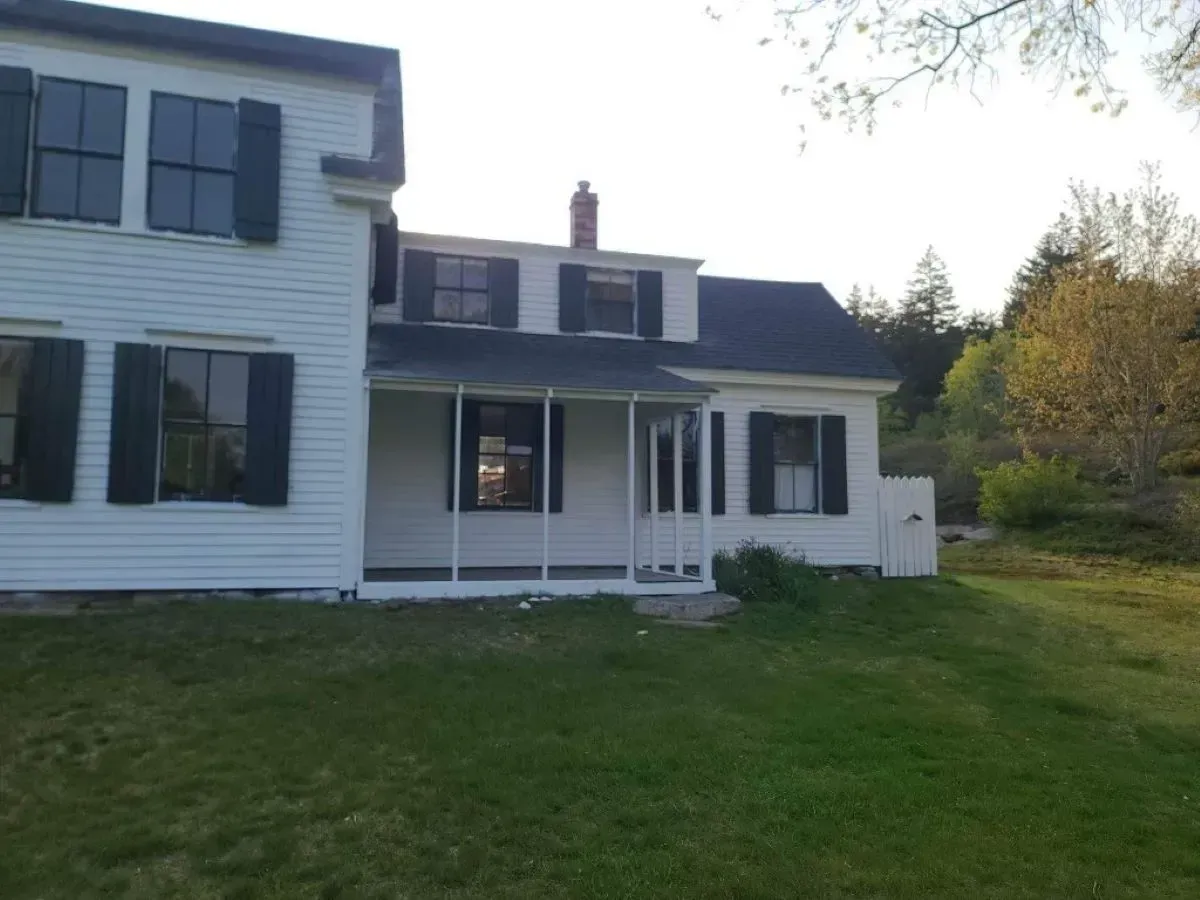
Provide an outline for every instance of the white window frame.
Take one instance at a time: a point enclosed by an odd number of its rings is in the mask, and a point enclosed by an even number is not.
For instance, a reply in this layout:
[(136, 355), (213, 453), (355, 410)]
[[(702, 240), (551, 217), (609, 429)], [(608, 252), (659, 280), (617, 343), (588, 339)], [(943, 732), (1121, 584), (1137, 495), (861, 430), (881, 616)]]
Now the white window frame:
[[(594, 280), (598, 283), (613, 283), (612, 275), (629, 276), (631, 289), (631, 329), (627, 331), (613, 331), (605, 329), (592, 327), (589, 315), (589, 288), (585, 287), (584, 305), (585, 331), (589, 333), (618, 335), (625, 337), (636, 337), (638, 333), (638, 305), (637, 272), (633, 270), (588, 266), (587, 271), (587, 283), (588, 287)], [(593, 278), (593, 274), (601, 276), (610, 276), (607, 278)]]
[[(818, 414), (784, 413), (775, 413), (776, 421), (783, 419), (810, 419), (814, 421), (814, 484), (813, 488), (814, 506), (810, 509), (776, 509), (775, 514), (788, 516), (823, 515), (822, 472), (823, 468), (821, 430), (822, 415)], [(794, 468), (802, 464), (777, 463), (774, 458), (774, 443), (772, 449), (773, 495), (776, 489), (775, 480), (777, 473), (777, 468), (782, 465), (791, 465), (793, 469), (793, 480), (795, 477)], [(793, 483), (793, 504), (795, 496), (794, 481)]]

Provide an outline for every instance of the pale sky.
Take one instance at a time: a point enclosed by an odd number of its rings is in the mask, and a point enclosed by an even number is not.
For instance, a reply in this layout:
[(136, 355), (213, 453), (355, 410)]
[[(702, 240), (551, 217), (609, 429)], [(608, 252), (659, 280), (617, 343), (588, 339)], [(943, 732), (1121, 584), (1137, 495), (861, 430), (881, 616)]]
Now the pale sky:
[(589, 179), (599, 196), (601, 248), (704, 258), (703, 274), (824, 282), (841, 300), (856, 281), (897, 298), (925, 245), (932, 244), (946, 261), (962, 308), (999, 309), (1012, 273), (1063, 206), (1068, 178), (1079, 178), (1106, 189), (1122, 190), (1136, 181), (1139, 160), (1160, 160), (1166, 186), (1183, 196), (1187, 209), (1200, 213), (1200, 129), (1156, 93), (1131, 46), (1112, 74), (1130, 96), (1130, 108), (1117, 119), (1091, 113), (1084, 102), (1012, 73), (978, 102), (949, 88), (935, 93), (927, 109), (920, 94), (905, 95), (905, 108), (885, 111), (875, 136), (847, 135), (835, 126), (809, 127), (807, 152), (799, 153), (800, 124), (811, 118), (806, 101), (782, 97), (778, 88), (801, 68), (798, 56), (783, 46), (756, 47), (760, 24), (745, 17), (714, 23), (703, 13), (707, 0), (338, 0), (334, 2), (252, 2), (248, 0), (111, 0), (114, 5), (394, 47), (401, 51), (408, 181), (394, 200), (402, 229), (547, 243), (567, 243), (568, 201), (578, 179)]

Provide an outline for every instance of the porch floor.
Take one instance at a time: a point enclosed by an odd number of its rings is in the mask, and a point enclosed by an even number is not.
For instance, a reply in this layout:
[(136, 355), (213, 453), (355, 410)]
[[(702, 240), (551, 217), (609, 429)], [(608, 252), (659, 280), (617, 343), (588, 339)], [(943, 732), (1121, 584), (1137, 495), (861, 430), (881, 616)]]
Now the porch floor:
[[(366, 582), (449, 582), (451, 578), (451, 567), (424, 567), (420, 568), (368, 568), (363, 572)], [(541, 579), (541, 567), (460, 567), (459, 575), (460, 581), (536, 581)], [(623, 580), (627, 574), (624, 566), (549, 566), (549, 580)], [(692, 582), (698, 580), (696, 576), (678, 576), (672, 572), (638, 569), (634, 571), (636, 581), (642, 583), (659, 583)]]

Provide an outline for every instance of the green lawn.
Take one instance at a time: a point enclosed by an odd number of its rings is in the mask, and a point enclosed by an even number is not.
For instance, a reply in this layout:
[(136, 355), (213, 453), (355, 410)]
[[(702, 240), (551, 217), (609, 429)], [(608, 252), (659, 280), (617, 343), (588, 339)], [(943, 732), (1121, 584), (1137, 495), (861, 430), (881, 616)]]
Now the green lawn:
[(957, 551), (961, 575), (928, 582), (829, 582), (813, 610), (755, 606), (719, 631), (681, 630), (634, 617), (622, 601), (559, 602), (524, 613), (507, 604), (383, 610), (270, 604), (182, 604), (65, 618), (0, 617), (0, 898), (64, 897), (763, 898), (1089, 898), (1200, 897), (1200, 573), (1107, 566), (1028, 556), (1000, 547)]

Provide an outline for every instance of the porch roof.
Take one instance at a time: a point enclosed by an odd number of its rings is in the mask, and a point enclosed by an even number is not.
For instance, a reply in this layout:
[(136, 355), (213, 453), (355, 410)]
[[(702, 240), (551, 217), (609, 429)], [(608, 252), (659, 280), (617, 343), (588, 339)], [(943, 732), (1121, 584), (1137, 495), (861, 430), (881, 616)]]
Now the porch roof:
[(408, 380), (594, 390), (636, 391), (701, 395), (715, 392), (709, 386), (665, 371), (659, 366), (665, 363), (660, 347), (652, 342), (571, 335), (557, 335), (469, 328), (382, 324), (371, 326), (366, 374)]

